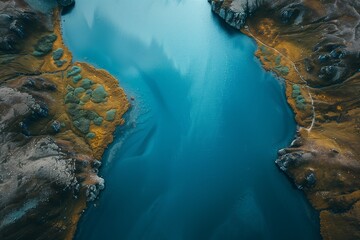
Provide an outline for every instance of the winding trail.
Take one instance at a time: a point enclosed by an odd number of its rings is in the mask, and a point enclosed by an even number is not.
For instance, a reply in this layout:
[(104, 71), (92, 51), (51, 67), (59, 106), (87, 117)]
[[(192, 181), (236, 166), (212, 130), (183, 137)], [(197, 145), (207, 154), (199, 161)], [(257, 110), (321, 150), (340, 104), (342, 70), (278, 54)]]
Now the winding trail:
[(287, 56), (282, 53), (276, 49), (270, 46), (263, 42), (253, 35), (248, 27), (249, 26), (245, 26), (245, 29), (250, 36), (256, 41), (279, 54), (291, 63), (292, 66), (297, 73), (300, 78), (304, 83), (307, 89), (309, 97), (311, 101), (312, 109), (312, 113), (313, 115), (310, 127), (307, 128), (301, 127), (309, 132), (311, 131), (315, 124), (316, 118), (316, 114), (313, 97), (312, 96), (310, 91), (310, 87), (309, 87), (307, 82), (304, 78), (300, 73), (294, 62)]

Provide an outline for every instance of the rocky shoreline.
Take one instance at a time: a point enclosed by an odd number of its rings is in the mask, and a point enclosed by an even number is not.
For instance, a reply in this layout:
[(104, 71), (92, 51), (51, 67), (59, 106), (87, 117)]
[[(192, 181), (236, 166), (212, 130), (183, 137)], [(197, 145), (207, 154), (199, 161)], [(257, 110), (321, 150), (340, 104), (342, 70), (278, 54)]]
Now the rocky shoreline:
[(122, 117), (129, 107), (129, 103), (124, 92), (119, 86), (117, 80), (104, 70), (98, 70), (86, 63), (72, 62), (71, 52), (63, 44), (60, 25), (60, 10), (75, 3), (70, 1), (11, 0), (0, 2), (0, 87), (0, 192), (0, 239), (72, 239), (78, 221), (88, 202), (94, 200), (104, 187), (104, 180), (97, 175), (101, 157), (108, 144), (112, 142), (112, 134), (117, 126), (124, 123)]
[(360, 88), (360, 2), (342, 0), (336, 1), (260, 0), (215, 0), (210, 2), (212, 10), (228, 23), (254, 39), (259, 45), (256, 54), (266, 70), (272, 71), (285, 80), (287, 100), (296, 114), (296, 120), (299, 126), (296, 138), (289, 148), (281, 149), (276, 163), (299, 188), (303, 190), (313, 206), (320, 212), (321, 234), (324, 239), (360, 239), (360, 100), (359, 96)]

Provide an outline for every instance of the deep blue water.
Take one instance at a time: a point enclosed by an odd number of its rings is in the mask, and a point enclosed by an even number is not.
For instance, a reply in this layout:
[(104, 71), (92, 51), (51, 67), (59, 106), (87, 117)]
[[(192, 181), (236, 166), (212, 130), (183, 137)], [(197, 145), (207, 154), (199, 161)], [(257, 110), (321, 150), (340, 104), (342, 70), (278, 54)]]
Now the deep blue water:
[(265, 72), (254, 57), (255, 43), (249, 38), (223, 25), (211, 12), (207, 0), (77, 0), (75, 9), (63, 17), (64, 37), (76, 60), (86, 61), (105, 69), (117, 77), (128, 95), (134, 97), (133, 108), (126, 116), (127, 124), (118, 129), (114, 142), (105, 153), (101, 173), (106, 182), (106, 187), (96, 205), (89, 208), (82, 218), (76, 236), (76, 240), (121, 239), (170, 240), (295, 239), (304, 240), (319, 239), (318, 215), (309, 206), (303, 194), (292, 185), (274, 164), (277, 150), (288, 145), (294, 136), (295, 128), (294, 116), (286, 102), (283, 84), (269, 73)]

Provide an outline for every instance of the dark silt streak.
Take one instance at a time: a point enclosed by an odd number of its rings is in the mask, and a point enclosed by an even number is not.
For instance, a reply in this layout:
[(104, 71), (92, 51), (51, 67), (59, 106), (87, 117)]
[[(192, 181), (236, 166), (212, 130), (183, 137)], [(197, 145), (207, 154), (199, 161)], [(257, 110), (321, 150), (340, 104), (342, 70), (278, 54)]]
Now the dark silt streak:
[(295, 128), (294, 117), (285, 99), (283, 84), (261, 68), (259, 62), (254, 58), (255, 44), (251, 39), (229, 28), (224, 27), (211, 12), (206, 0), (158, 0), (154, 1), (106, 0), (78, 0), (75, 8), (63, 18), (63, 29), (65, 41), (73, 53), (76, 60), (87, 61), (108, 71), (118, 78), (128, 95), (135, 98), (132, 109), (126, 116), (127, 124), (118, 129), (114, 141), (104, 155), (101, 173), (106, 181), (106, 187), (96, 205), (89, 208), (82, 218), (75, 239), (144, 239), (148, 240), (257, 239), (320, 239), (318, 216), (308, 204), (302, 193), (292, 186), (274, 164), (277, 150), (288, 145), (294, 136)]

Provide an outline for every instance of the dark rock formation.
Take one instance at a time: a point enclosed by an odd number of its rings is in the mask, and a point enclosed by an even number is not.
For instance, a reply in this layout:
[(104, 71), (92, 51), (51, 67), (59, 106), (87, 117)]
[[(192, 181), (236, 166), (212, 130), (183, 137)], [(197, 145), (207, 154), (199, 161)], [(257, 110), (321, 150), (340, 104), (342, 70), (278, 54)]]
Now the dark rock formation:
[[(0, 90), (0, 174), (1, 178), (0, 189), (2, 193), (0, 196), (0, 239), (24, 239), (28, 236), (32, 236), (37, 239), (45, 239), (47, 235), (52, 236), (60, 235), (56, 232), (63, 229), (56, 229), (52, 226), (54, 218), (65, 217), (66, 215), (53, 207), (60, 203), (58, 199), (65, 199), (74, 195), (79, 184), (75, 174), (74, 159), (65, 147), (61, 147), (51, 135), (26, 136), (19, 129), (20, 123), (29, 122), (27, 119), (31, 118), (34, 114), (38, 116), (29, 124), (28, 129), (40, 118), (44, 118), (47, 114), (42, 113), (41, 108), (41, 103), (28, 93), (11, 88), (2, 86)], [(39, 216), (39, 210), (43, 213), (41, 218), (34, 219), (34, 216)], [(31, 219), (36, 220), (31, 225)], [(47, 225), (47, 231), (44, 231)]]
[[(317, 86), (327, 86), (336, 83), (342, 82), (359, 70), (360, 66), (360, 25), (359, 2), (355, 1), (341, 0), (334, 3), (315, 4), (305, 3), (299, 0), (278, 0), (274, 1), (268, 0), (218, 0), (212, 1), (208, 0), (211, 4), (212, 10), (217, 13), (230, 25), (238, 29), (244, 27), (248, 18), (252, 16), (256, 16), (256, 12), (270, 16), (285, 26), (291, 26), (290, 31), (300, 31), (295, 29), (302, 29), (306, 26), (312, 26), (315, 28), (307, 27), (308, 32), (314, 31), (313, 37), (319, 38), (313, 48), (313, 53), (310, 57), (318, 60), (317, 75), (308, 81), (310, 85)], [(309, 71), (313, 69), (310, 66)]]
[(34, 25), (38, 20), (35, 13), (29, 9), (22, 10), (18, 8), (14, 5), (13, 1), (1, 1), (0, 4), (0, 50), (13, 51), (17, 51), (19, 47), (19, 43), (28, 35)]

